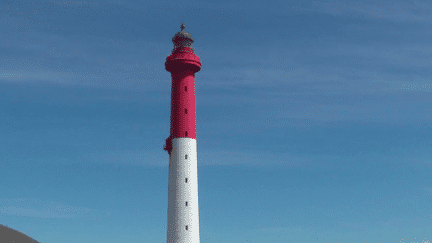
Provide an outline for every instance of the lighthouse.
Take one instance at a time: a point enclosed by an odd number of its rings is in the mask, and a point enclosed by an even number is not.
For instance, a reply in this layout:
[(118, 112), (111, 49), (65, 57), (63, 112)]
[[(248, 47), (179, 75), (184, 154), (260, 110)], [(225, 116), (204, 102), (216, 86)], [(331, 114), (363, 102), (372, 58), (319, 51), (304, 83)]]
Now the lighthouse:
[(171, 89), (171, 103), (170, 134), (166, 141), (164, 148), (169, 154), (168, 206), (167, 225), (167, 243), (200, 243), (199, 229), (198, 188), (197, 161), (196, 124), (195, 105), (195, 85), (194, 81), (196, 72), (200, 71), (201, 67), (200, 58), (195, 55), (192, 45), (194, 41), (190, 33), (184, 30), (185, 26), (182, 22), (181, 31), (177, 32), (172, 39), (174, 46), (171, 55), (166, 58), (165, 67), (167, 71), (171, 73), (172, 82)]

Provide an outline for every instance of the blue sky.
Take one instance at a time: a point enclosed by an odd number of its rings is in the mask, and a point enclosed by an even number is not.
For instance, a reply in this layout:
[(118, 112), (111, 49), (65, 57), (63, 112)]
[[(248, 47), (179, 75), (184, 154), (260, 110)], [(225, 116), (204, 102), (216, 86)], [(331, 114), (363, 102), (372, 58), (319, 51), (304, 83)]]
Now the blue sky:
[(432, 242), (432, 144), (431, 45), (432, 5), (427, 1), (185, 1), (82, 1), (18, 1), (0, 2), (2, 22), (0, 32), (0, 223), (22, 232), (43, 243), (58, 242), (104, 243), (119, 242), (166, 242), (168, 183), (168, 154), (162, 148), (169, 133), (171, 76), (164, 68), (164, 61), (174, 47), (171, 40), (183, 21), (195, 40), (194, 48), (202, 63), (202, 70), (196, 74), (197, 134), (200, 225), (201, 242), (231, 243), (236, 242), (264, 243), (269, 242), (323, 243)]

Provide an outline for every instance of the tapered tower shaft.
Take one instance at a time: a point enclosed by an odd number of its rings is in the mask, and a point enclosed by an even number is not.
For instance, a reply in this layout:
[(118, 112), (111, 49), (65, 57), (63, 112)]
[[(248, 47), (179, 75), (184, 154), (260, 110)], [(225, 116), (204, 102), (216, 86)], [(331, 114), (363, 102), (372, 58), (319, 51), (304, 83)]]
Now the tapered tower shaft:
[(168, 203), (167, 243), (200, 243), (199, 231), (198, 188), (197, 161), (196, 127), (195, 104), (195, 85), (194, 81), (195, 75), (201, 68), (200, 58), (194, 54), (192, 45), (193, 39), (182, 24), (181, 29), (173, 38), (174, 48), (171, 55), (167, 57), (165, 64), (166, 70), (170, 72), (172, 77), (171, 96), (171, 106), (170, 135), (166, 140), (164, 148), (169, 154), (169, 170)]

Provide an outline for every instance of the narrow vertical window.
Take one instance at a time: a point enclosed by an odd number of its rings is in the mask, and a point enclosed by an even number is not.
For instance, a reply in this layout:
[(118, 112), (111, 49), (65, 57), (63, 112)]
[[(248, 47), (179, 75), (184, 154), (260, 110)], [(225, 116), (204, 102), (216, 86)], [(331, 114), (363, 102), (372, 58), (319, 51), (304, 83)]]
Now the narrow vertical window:
[(187, 159), (187, 153), (185, 156), (185, 159)]
[(185, 205), (186, 203), (186, 206), (188, 206), (188, 202), (186, 201)]
[(185, 91), (187, 91), (187, 86), (185, 86)]
[(185, 178), (185, 183), (187, 183), (187, 178)]
[(185, 114), (187, 114), (187, 109), (185, 109)]
[(188, 226), (186, 225), (185, 229), (186, 227), (186, 230), (188, 230)]
[(185, 134), (186, 138), (188, 136), (188, 132), (186, 130)]

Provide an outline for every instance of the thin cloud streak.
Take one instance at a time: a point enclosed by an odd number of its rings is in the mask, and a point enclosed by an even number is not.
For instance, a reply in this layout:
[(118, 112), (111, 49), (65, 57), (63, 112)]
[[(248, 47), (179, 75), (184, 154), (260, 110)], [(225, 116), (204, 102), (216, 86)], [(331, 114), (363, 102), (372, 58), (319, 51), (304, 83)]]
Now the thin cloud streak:
[[(99, 212), (85, 207), (72, 206), (59, 203), (58, 202), (44, 201), (34, 198), (17, 198), (13, 199), (0, 199), (0, 215), (12, 215), (20, 217), (29, 217), (43, 219), (60, 219), (81, 218), (95, 220), (99, 219), (93, 215)], [(7, 206), (11, 204), (14, 206)]]

